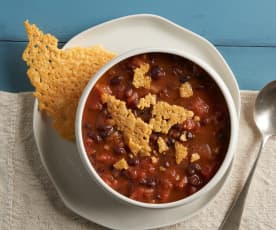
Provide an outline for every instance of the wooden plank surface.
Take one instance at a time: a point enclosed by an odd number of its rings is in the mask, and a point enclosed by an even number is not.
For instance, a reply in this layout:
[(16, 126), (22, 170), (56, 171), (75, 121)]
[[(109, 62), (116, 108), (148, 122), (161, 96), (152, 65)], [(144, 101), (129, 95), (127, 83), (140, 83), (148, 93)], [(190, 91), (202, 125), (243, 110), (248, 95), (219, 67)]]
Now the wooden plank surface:
[(161, 0), (156, 1), (142, 0), (137, 1), (129, 0), (118, 0), (114, 1), (106, 0), (85, 0), (81, 1), (69, 0), (55, 1), (51, 0), (47, 1), (23, 0), (9, 0), (0, 6), (0, 40), (7, 40), (26, 41), (26, 35), (22, 26), (22, 22), (27, 19), (41, 27), (44, 31), (48, 31), (54, 34), (62, 41), (66, 41), (75, 34), (87, 28), (105, 21), (130, 14), (145, 13), (153, 13), (167, 18), (205, 37), (212, 42), (218, 45), (276, 45), (276, 15), (275, 11), (276, 7), (276, 0), (257, 1), (247, 0), (240, 1), (236, 0), (231, 1), (211, 0), (213, 1), (199, 0), (190, 1), (172, 0), (173, 1)]
[(132, 14), (145, 13), (156, 14), (168, 18), (176, 23), (201, 35), (217, 46), (229, 64), (236, 76), (241, 89), (259, 89), (266, 83), (276, 78), (276, 28), (275, 24), (276, 20), (276, 1), (272, 0), (260, 1), (245, 0), (241, 1), (236, 0), (230, 1), (213, 0), (209, 1), (202, 0), (188, 1), (174, 0), (170, 1), (164, 0), (153, 1), (145, 0), (136, 1), (130, 0), (119, 0), (115, 1), (105, 0), (85, 0), (81, 1), (67, 0), (55, 1), (12, 0), (3, 2), (0, 8), (0, 90), (12, 91), (14, 92), (32, 90), (25, 73), (27, 68), (21, 59), (21, 55), (27, 40), (23, 25), (23, 21), (27, 19), (36, 24), (45, 32), (49, 32), (55, 35), (62, 42), (66, 42), (74, 35), (90, 27), (115, 18)]
[[(276, 78), (276, 66), (275, 62), (276, 58), (276, 48), (272, 47), (226, 47), (220, 46), (217, 47), (231, 67), (238, 80), (239, 85), (241, 89), (259, 89), (268, 82)], [(21, 57), (27, 42), (0, 42), (0, 90), (4, 90), (13, 92), (33, 90), (29, 82), (26, 75), (26, 66)]]

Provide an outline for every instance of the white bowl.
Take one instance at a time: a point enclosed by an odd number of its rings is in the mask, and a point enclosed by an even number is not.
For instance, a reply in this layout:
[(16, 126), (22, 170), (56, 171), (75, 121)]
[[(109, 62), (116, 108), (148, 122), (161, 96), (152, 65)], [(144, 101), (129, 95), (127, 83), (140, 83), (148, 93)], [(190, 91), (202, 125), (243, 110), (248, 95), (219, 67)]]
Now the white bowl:
[[(94, 181), (108, 193), (119, 200), (130, 205), (138, 206), (146, 208), (170, 208), (186, 204), (202, 196), (220, 182), (230, 166), (234, 156), (234, 153), (237, 141), (238, 127), (238, 117), (232, 96), (221, 78), (214, 69), (213, 69), (203, 61), (194, 56), (193, 54), (172, 49), (164, 48), (142, 48), (138, 49), (132, 50), (118, 56), (109, 62), (98, 71), (90, 80), (85, 88), (79, 101), (78, 107), (76, 115), (75, 128), (76, 141), (79, 153), (84, 166)], [(84, 108), (88, 97), (95, 84), (109, 69), (118, 63), (130, 57), (146, 53), (165, 53), (177, 55), (187, 59), (195, 63), (204, 69), (216, 83), (224, 96), (228, 109), (230, 117), (230, 137), (228, 149), (224, 159), (219, 169), (207, 184), (203, 186), (200, 190), (193, 194), (180, 200), (174, 202), (166, 203), (154, 204), (137, 201), (129, 198), (121, 194), (112, 188), (103, 181), (94, 168), (89, 159), (83, 143), (82, 128), (82, 120)]]

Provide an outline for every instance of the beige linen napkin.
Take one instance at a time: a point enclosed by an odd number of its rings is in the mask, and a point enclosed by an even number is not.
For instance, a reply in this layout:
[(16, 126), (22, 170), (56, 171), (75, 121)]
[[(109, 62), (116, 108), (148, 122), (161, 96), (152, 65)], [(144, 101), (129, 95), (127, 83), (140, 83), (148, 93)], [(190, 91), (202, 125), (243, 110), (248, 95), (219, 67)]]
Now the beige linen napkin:
[[(53, 229), (66, 230), (105, 229), (76, 215), (65, 207), (58, 196), (41, 163), (33, 137), (32, 126), (32, 116), (34, 99), (31, 93), (11, 94), (13, 93), (0, 92), (0, 230), (12, 229)], [(234, 197), (241, 189), (247, 174), (257, 154), (260, 142), (260, 136), (253, 122), (252, 111), (256, 93), (252, 92), (241, 92), (242, 106), (240, 122), (239, 141), (234, 164), (230, 177), (218, 195), (208, 206), (193, 217), (183, 222), (163, 229), (173, 229), (194, 230), (198, 229), (211, 230), (217, 229), (222, 220)], [(242, 229), (276, 229), (276, 138), (272, 138), (267, 144), (260, 161), (247, 200), (242, 222)]]

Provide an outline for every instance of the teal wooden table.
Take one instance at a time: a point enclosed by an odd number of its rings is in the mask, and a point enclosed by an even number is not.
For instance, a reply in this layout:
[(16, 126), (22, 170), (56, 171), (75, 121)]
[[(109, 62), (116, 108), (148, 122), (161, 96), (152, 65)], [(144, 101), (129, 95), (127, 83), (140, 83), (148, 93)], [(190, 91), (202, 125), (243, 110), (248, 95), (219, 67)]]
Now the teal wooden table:
[(74, 35), (85, 29), (108, 20), (131, 14), (148, 13), (160, 15), (176, 23), (201, 35), (213, 43), (220, 51), (232, 69), (238, 81), (240, 89), (258, 90), (268, 82), (276, 78), (276, 1), (272, 0), (261, 1), (243, 0), (223, 1), (219, 0), (207, 1), (201, 0), (189, 1), (173, 0), (169, 1), (165, 0), (154, 1), (150, 0), (119, 0), (113, 1), (109, 0), (87, 0), (83, 1), (65, 0), (59, 1), (11, 0), (2, 2), (0, 9), (0, 90), (16, 92), (33, 90), (26, 76), (26, 66), (20, 57), (26, 45), (27, 40), (23, 25), (23, 21), (27, 19), (31, 22), (36, 24), (45, 32), (50, 32), (58, 38), (61, 46)]

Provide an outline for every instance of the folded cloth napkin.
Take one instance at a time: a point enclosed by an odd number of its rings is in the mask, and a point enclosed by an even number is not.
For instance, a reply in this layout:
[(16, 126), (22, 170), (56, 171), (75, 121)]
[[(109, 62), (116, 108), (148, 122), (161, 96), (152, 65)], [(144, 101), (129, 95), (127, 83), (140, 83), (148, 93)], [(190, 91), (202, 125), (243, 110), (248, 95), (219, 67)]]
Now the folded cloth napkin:
[[(92, 229), (105, 229), (78, 216), (66, 208), (58, 196), (41, 163), (32, 132), (32, 118), (34, 98), (31, 93), (22, 93), (16, 94), (4, 92), (0, 92), (0, 225), (2, 230), (11, 229), (57, 229), (61, 230)], [(260, 136), (253, 120), (253, 109), (256, 92), (249, 92), (245, 91), (240, 93), (242, 100), (238, 146), (232, 171), (226, 183), (215, 199), (209, 205), (194, 216), (185, 221), (162, 229), (173, 229), (194, 230), (198, 229), (211, 230), (217, 229), (235, 196), (239, 193), (258, 151), (260, 143)], [(275, 229), (276, 221), (276, 138), (271, 138), (265, 147), (262, 155), (248, 195), (241, 225), (241, 229)]]

